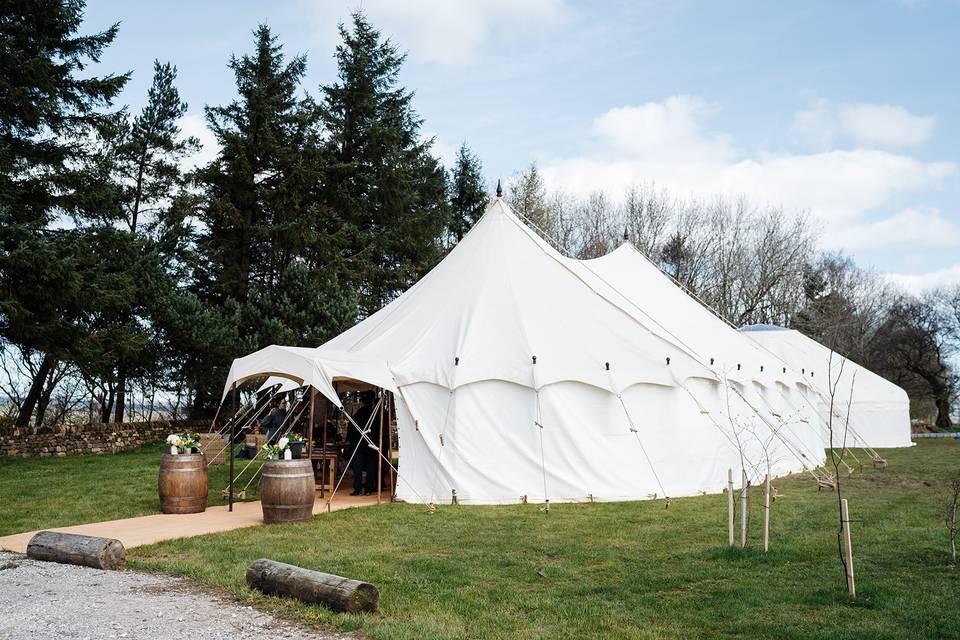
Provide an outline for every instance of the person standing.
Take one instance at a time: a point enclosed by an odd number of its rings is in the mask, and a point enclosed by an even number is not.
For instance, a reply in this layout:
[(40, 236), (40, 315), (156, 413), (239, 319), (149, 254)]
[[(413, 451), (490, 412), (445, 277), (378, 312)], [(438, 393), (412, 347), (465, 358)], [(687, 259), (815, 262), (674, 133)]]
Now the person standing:
[(279, 432), (286, 418), (287, 403), (285, 398), (281, 397), (269, 414), (261, 421), (261, 429), (267, 434), (267, 442), (272, 445), (279, 439)]
[(354, 496), (363, 495), (364, 491), (363, 473), (369, 469), (370, 450), (368, 443), (357, 427), (364, 430), (369, 438), (370, 432), (368, 423), (373, 412), (373, 392), (365, 392), (360, 394), (360, 406), (352, 416), (353, 421), (356, 425), (352, 424), (348, 425), (348, 444), (353, 457), (350, 466), (353, 482), (353, 491), (350, 495)]

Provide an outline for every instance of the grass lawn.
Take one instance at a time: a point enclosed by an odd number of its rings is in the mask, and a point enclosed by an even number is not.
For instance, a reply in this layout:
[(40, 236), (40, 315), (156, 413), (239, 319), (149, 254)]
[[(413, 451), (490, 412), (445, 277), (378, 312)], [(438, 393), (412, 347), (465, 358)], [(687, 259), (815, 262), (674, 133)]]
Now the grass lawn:
[[(866, 469), (844, 483), (850, 501), (859, 599), (847, 602), (836, 542), (836, 494), (816, 491), (813, 481), (798, 476), (776, 483), (782, 495), (773, 509), (772, 551), (727, 549), (725, 496), (709, 496), (675, 500), (668, 510), (662, 501), (608, 504), (554, 505), (547, 515), (536, 505), (494, 507), (442, 506), (432, 516), (420, 505), (387, 505), (318, 516), (310, 524), (260, 527), (164, 543), (133, 550), (132, 566), (183, 575), (290, 618), (341, 630), (361, 630), (372, 638), (708, 638), (721, 637), (836, 638), (960, 638), (960, 570), (948, 566), (946, 531), (937, 505), (944, 477), (960, 470), (960, 445), (952, 440), (932, 440), (908, 450), (887, 450), (888, 469)], [(381, 590), (381, 609), (377, 615), (344, 615), (253, 592), (243, 582), (246, 565), (262, 556), (373, 582)], [(759, 537), (760, 509), (753, 509), (753, 540)]]
[[(0, 536), (40, 529), (144, 515), (159, 512), (157, 485), (160, 458), (165, 447), (157, 445), (116, 454), (66, 456), (61, 458), (0, 458)], [(228, 467), (211, 467), (209, 505), (224, 504), (221, 492), (228, 482)]]

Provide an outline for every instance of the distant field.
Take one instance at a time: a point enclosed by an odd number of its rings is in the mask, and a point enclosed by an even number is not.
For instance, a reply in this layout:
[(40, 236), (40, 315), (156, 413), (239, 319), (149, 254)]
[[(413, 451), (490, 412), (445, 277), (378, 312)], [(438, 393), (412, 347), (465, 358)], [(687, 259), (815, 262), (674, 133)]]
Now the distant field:
[[(61, 458), (0, 458), (0, 536), (32, 530), (137, 516), (159, 512), (157, 482), (160, 460), (164, 447), (156, 445), (116, 454), (66, 456)], [(227, 466), (211, 467), (209, 504), (224, 504), (221, 492), (228, 482)]]
[[(859, 600), (848, 604), (836, 551), (835, 494), (817, 491), (812, 482), (799, 476), (777, 482), (782, 497), (773, 508), (772, 552), (729, 550), (725, 545), (725, 497), (711, 496), (675, 500), (668, 510), (661, 501), (611, 504), (555, 505), (547, 515), (536, 505), (496, 507), (440, 507), (432, 516), (420, 505), (386, 505), (319, 516), (310, 524), (261, 527), (159, 544), (133, 551), (133, 566), (183, 575), (288, 617), (327, 628), (364, 631), (371, 638), (824, 638), (960, 638), (960, 570), (948, 567), (946, 532), (937, 505), (940, 486), (949, 473), (960, 472), (960, 444), (951, 440), (924, 441), (913, 449), (885, 451), (890, 467), (880, 470), (866, 468), (844, 484), (851, 504)], [(245, 566), (262, 556), (369, 581), (381, 588), (381, 611), (376, 615), (342, 615), (253, 592), (244, 583)], [(754, 508), (752, 529), (757, 539), (760, 511)]]

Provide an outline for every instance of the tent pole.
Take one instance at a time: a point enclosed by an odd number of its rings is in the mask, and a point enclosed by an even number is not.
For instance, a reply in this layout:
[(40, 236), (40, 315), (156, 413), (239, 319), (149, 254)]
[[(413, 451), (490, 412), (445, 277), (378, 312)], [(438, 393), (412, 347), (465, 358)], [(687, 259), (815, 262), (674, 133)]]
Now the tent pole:
[(387, 411), (387, 454), (391, 462), (389, 473), (390, 483), (389, 481), (391, 503), (394, 500), (396, 492), (395, 483), (394, 469), (392, 461), (392, 438), (391, 417), (393, 410), (393, 393), (388, 393), (387, 399), (389, 403)]
[(386, 398), (385, 391), (381, 388), (380, 393), (383, 400), (380, 404), (379, 409), (379, 427), (378, 442), (379, 454), (377, 461), (377, 505), (381, 504), (382, 498), (382, 471), (383, 449), (383, 433), (384, 411), (384, 403)]
[(313, 433), (315, 414), (315, 401), (316, 391), (311, 385), (310, 390), (310, 402), (309, 419), (307, 433), (307, 459), (311, 461), (312, 465), (313, 439)]
[(327, 429), (329, 400), (326, 400), (323, 405), (322, 422), (322, 437), (321, 450), (322, 454), (321, 459), (321, 498), (325, 497), (325, 488), (328, 469), (326, 455)]
[[(235, 419), (231, 421), (230, 438), (229, 493), (228, 499), (229, 503), (228, 511), (233, 512), (234, 493), (234, 475), (235, 453), (236, 421)], [(234, 382), (231, 389), (232, 403), (232, 407), (234, 418), (236, 414), (237, 396), (236, 382)]]

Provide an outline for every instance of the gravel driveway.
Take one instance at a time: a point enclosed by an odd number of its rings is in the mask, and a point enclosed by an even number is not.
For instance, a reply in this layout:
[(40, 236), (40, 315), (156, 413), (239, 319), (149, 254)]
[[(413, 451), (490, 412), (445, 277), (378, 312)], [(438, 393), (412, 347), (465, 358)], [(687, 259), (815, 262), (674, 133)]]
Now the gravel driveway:
[(298, 640), (325, 640), (350, 637), (331, 634), (322, 635), (280, 620), (257, 610), (199, 590), (182, 579), (133, 571), (105, 571), (69, 565), (35, 561), (16, 554), (0, 553), (0, 639), (9, 640), (78, 638), (96, 640), (122, 638), (141, 640), (180, 638), (195, 640), (258, 638), (284, 638)]

